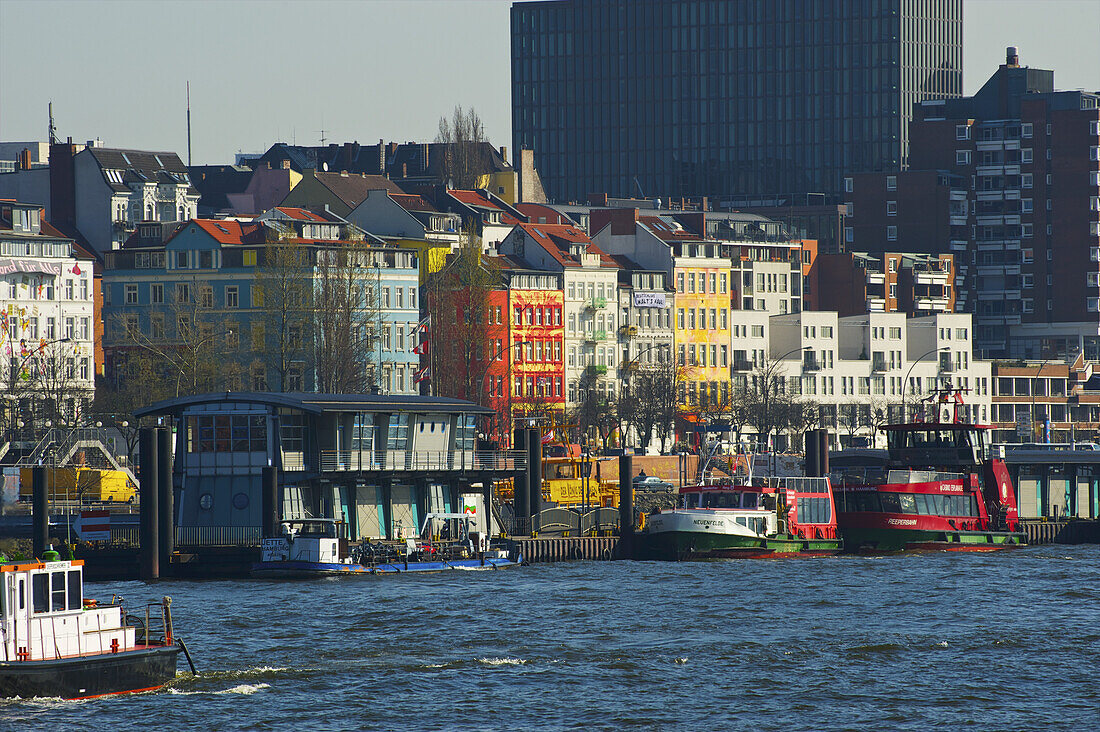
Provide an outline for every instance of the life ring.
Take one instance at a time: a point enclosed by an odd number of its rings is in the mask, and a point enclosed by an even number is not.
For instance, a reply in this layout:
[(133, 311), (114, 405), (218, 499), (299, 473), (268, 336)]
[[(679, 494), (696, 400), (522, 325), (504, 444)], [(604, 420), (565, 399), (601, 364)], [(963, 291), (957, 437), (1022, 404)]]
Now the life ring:
[(603, 560), (608, 561), (612, 559), (612, 553), (610, 549), (603, 549), (602, 556)]
[(83, 607), (86, 609), (96, 608), (98, 605), (98, 601), (95, 599), (89, 598), (83, 600)]

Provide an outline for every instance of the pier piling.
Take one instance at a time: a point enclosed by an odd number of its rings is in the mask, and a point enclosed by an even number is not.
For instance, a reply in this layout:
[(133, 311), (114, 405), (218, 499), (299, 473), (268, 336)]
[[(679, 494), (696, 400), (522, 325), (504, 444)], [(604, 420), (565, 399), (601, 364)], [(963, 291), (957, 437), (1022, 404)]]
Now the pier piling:
[(32, 540), (34, 556), (40, 559), (49, 548), (48, 499), (46, 481), (46, 468), (39, 466), (32, 468)]
[(139, 470), (140, 516), (140, 578), (146, 581), (159, 579), (159, 535), (158, 494), (159, 478), (156, 428), (141, 428), (139, 436), (140, 463)]
[(620, 558), (631, 558), (633, 554), (634, 524), (633, 480), (632, 455), (620, 455), (619, 460), (619, 486), (620, 540), (618, 548)]
[(170, 563), (175, 549), (174, 538), (174, 501), (173, 478), (172, 431), (167, 427), (157, 427), (156, 432), (157, 474), (157, 516), (156, 520), (158, 532), (158, 566), (160, 575), (171, 574)]
[(263, 467), (262, 472), (262, 528), (264, 537), (273, 537), (278, 536), (280, 517), (278, 477), (278, 469), (274, 467)]

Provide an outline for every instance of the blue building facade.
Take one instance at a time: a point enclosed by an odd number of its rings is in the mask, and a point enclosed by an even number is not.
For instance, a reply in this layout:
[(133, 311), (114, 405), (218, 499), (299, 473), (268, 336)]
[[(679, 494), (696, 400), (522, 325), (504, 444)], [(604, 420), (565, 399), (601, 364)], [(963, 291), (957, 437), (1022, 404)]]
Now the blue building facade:
[[(323, 274), (319, 263), (339, 248), (353, 245), (367, 256), (358, 263), (359, 286), (371, 293), (360, 301), (355, 327), (369, 330), (374, 343), (363, 354), (363, 368), (373, 373), (378, 386), (386, 393), (416, 393), (412, 377), (419, 361), (410, 334), (420, 320), (417, 253), (389, 246), (330, 213), (320, 214), (302, 209), (277, 208), (251, 221), (196, 219), (176, 225), (142, 224), (123, 248), (108, 254), (103, 282), (104, 344), (108, 374), (120, 378), (117, 367), (128, 353), (144, 351), (159, 354), (177, 380), (176, 394), (199, 390), (317, 391), (319, 382), (315, 345), (319, 338), (318, 315), (279, 318), (270, 293), (281, 286), (266, 264), (276, 242), (305, 248), (304, 266), (294, 271), (298, 291), (318, 290)], [(200, 385), (187, 371), (186, 360), (202, 350), (218, 364)]]

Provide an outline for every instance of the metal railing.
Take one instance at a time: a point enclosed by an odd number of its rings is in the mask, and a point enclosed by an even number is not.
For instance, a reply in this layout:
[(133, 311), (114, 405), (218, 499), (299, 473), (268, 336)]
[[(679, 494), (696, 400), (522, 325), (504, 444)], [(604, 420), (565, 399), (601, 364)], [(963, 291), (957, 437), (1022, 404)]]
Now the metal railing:
[[(205, 526), (175, 526), (175, 545), (187, 547), (206, 546), (231, 547), (246, 547), (259, 546), (262, 542), (262, 529), (257, 527)], [(140, 529), (136, 526), (123, 526), (111, 525), (111, 544), (129, 547), (138, 547), (140, 543)]]
[(830, 473), (834, 485), (854, 485), (907, 484), (949, 481), (964, 481), (965, 475), (960, 473), (919, 470), (908, 470), (877, 468), (856, 468)]
[[(322, 450), (319, 454), (319, 467), (321, 472), (366, 471), (416, 471), (433, 470), (456, 471), (490, 471), (513, 472), (527, 469), (527, 453), (523, 451), (405, 451), (401, 450), (378, 452), (374, 451)], [(284, 470), (289, 469), (284, 461)]]
[(619, 531), (619, 513), (617, 508), (602, 507), (583, 513), (571, 509), (557, 508), (546, 509), (531, 518), (531, 531), (533, 535), (548, 536), (584, 536), (595, 532), (610, 531)]

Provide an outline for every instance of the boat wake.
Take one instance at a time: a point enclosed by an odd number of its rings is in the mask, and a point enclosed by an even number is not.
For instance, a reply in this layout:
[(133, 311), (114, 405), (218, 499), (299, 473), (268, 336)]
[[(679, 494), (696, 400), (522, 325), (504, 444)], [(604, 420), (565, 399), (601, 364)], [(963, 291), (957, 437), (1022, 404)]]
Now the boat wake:
[(486, 657), (477, 659), (478, 663), (489, 666), (515, 666), (524, 665), (528, 662), (524, 659), (502, 657), (490, 658)]
[(169, 688), (167, 693), (175, 695), (223, 695), (230, 694), (251, 695), (263, 690), (272, 687), (267, 683), (258, 683), (256, 684), (240, 684), (230, 688), (226, 689), (210, 691), (190, 690), (182, 690), (175, 688)]

